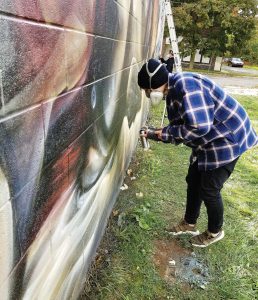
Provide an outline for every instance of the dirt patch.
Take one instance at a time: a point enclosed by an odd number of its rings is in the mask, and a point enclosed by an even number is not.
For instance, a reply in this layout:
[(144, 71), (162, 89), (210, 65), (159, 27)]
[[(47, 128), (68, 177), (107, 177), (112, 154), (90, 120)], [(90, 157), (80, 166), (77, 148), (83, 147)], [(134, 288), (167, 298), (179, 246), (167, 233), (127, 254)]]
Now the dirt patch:
[[(169, 272), (169, 261), (175, 260), (175, 265), (179, 263), (181, 258), (189, 256), (191, 253), (189, 250), (182, 248), (176, 240), (168, 241), (163, 240), (159, 240), (155, 242), (155, 246), (156, 250), (154, 257), (154, 262), (157, 267), (158, 267), (159, 273), (161, 277), (166, 278)], [(167, 279), (169, 280), (172, 279), (173, 282), (174, 280), (173, 278), (169, 278), (170, 277), (169, 275)]]
[(184, 290), (186, 291), (190, 289), (194, 286), (197, 286), (203, 289), (208, 284), (210, 276), (209, 275), (207, 266), (198, 258), (197, 258), (195, 253), (183, 247), (178, 240), (175, 239), (171, 240), (156, 240), (155, 245), (156, 250), (153, 259), (161, 277), (164, 278), (167, 283), (172, 285), (177, 282), (181, 283)]

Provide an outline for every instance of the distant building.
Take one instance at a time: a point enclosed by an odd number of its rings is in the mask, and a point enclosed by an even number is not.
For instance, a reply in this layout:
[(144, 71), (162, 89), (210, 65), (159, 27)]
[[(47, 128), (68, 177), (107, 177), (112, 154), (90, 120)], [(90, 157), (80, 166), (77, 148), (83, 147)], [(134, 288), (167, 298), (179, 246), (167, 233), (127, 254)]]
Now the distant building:
[[(196, 53), (194, 63), (194, 68), (199, 69), (211, 70), (220, 71), (221, 69), (222, 61), (222, 57), (217, 57), (213, 59), (210, 57), (205, 56), (201, 54), (199, 50), (197, 50)], [(164, 48), (164, 56), (168, 53), (171, 48), (170, 39), (166, 37), (163, 46), (164, 44), (163, 50)], [(182, 67), (189, 67), (190, 60), (190, 56), (188, 56), (182, 57), (181, 55)], [(178, 39), (180, 42), (180, 37)]]
[[(205, 56), (201, 54), (199, 50), (197, 50), (195, 56), (194, 64), (194, 68), (203, 69), (205, 69), (219, 71), (221, 70), (222, 61), (222, 57), (220, 57), (218, 56), (213, 59), (210, 57)], [(182, 59), (182, 66), (184, 67), (188, 67), (190, 62), (190, 56), (180, 58)]]

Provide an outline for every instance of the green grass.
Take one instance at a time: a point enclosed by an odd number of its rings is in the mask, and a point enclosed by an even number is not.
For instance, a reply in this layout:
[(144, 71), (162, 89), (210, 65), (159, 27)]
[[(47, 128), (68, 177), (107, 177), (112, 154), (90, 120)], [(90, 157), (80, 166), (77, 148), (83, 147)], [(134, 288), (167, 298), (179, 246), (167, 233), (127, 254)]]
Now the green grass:
[(256, 65), (245, 65), (244, 67), (247, 69), (251, 69), (258, 70), (258, 66)]
[[(212, 280), (205, 290), (195, 287), (187, 292), (180, 283), (169, 285), (161, 278), (153, 263), (154, 241), (170, 239), (165, 233), (165, 228), (179, 219), (183, 215), (186, 192), (185, 176), (187, 172), (190, 150), (184, 146), (176, 146), (152, 142), (151, 151), (145, 152), (139, 147), (131, 166), (136, 177), (136, 181), (131, 181), (127, 178), (129, 189), (121, 192), (114, 211), (116, 216), (111, 218), (106, 240), (102, 246), (108, 248), (110, 253), (104, 256), (100, 267), (94, 271), (97, 275), (91, 285), (95, 286), (83, 294), (82, 299), (128, 300), (151, 299), (233, 299), (244, 300), (257, 299), (258, 291), (254, 289), (254, 285), (258, 284), (257, 245), (258, 238), (257, 234), (258, 222), (257, 213), (258, 203), (258, 173), (257, 169), (258, 155), (258, 148), (253, 149), (244, 154), (239, 161), (233, 174), (224, 186), (223, 193), (225, 212), (225, 228), (226, 236), (222, 241), (204, 249), (194, 249), (196, 255), (207, 263)], [(258, 97), (243, 97), (237, 97), (248, 111), (251, 119), (255, 120), (254, 125), (258, 131)], [(159, 126), (163, 108), (161, 105), (153, 112), (151, 123)], [(206, 229), (206, 213), (203, 207), (199, 223), (200, 230)], [(183, 246), (191, 249), (187, 239), (182, 239)], [(135, 197), (138, 192), (143, 192), (143, 197)]]
[(193, 69), (189, 68), (185, 68), (184, 66), (183, 71), (186, 72), (194, 72), (202, 74), (215, 75), (221, 76), (221, 71), (217, 71), (210, 69), (201, 69), (195, 68)]

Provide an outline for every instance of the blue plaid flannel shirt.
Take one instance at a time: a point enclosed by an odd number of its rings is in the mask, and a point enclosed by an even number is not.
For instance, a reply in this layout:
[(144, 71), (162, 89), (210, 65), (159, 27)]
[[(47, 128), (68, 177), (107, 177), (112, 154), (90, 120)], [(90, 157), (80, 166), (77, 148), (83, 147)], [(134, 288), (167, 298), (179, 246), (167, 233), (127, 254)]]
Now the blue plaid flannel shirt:
[(194, 149), (192, 157), (197, 157), (199, 170), (209, 170), (217, 168), (227, 164), (233, 161), (248, 149), (257, 144), (257, 136), (252, 126), (249, 118), (243, 107), (233, 98), (225, 93), (223, 89), (206, 77), (198, 74), (185, 72), (169, 74), (169, 92), (166, 99), (168, 117), (170, 124), (162, 129), (162, 141), (177, 144), (182, 143)]

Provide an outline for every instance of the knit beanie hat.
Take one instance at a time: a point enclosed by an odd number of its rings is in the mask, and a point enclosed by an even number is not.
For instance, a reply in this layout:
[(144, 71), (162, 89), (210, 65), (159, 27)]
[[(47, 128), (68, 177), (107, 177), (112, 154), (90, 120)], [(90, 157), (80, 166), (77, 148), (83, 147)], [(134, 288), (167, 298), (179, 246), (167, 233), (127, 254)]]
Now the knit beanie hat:
[[(138, 84), (141, 88), (146, 89), (154, 89), (158, 88), (168, 82), (168, 76), (169, 72), (167, 70), (165, 65), (161, 64), (159, 60), (154, 59), (150, 59), (147, 63), (144, 64), (138, 74)], [(156, 73), (152, 76), (150, 80), (150, 76), (147, 72), (152, 73), (159, 67), (160, 65), (160, 67)], [(148, 68), (148, 72), (145, 64), (149, 64), (147, 66)], [(150, 82), (151, 80), (151, 85), (150, 87)]]

